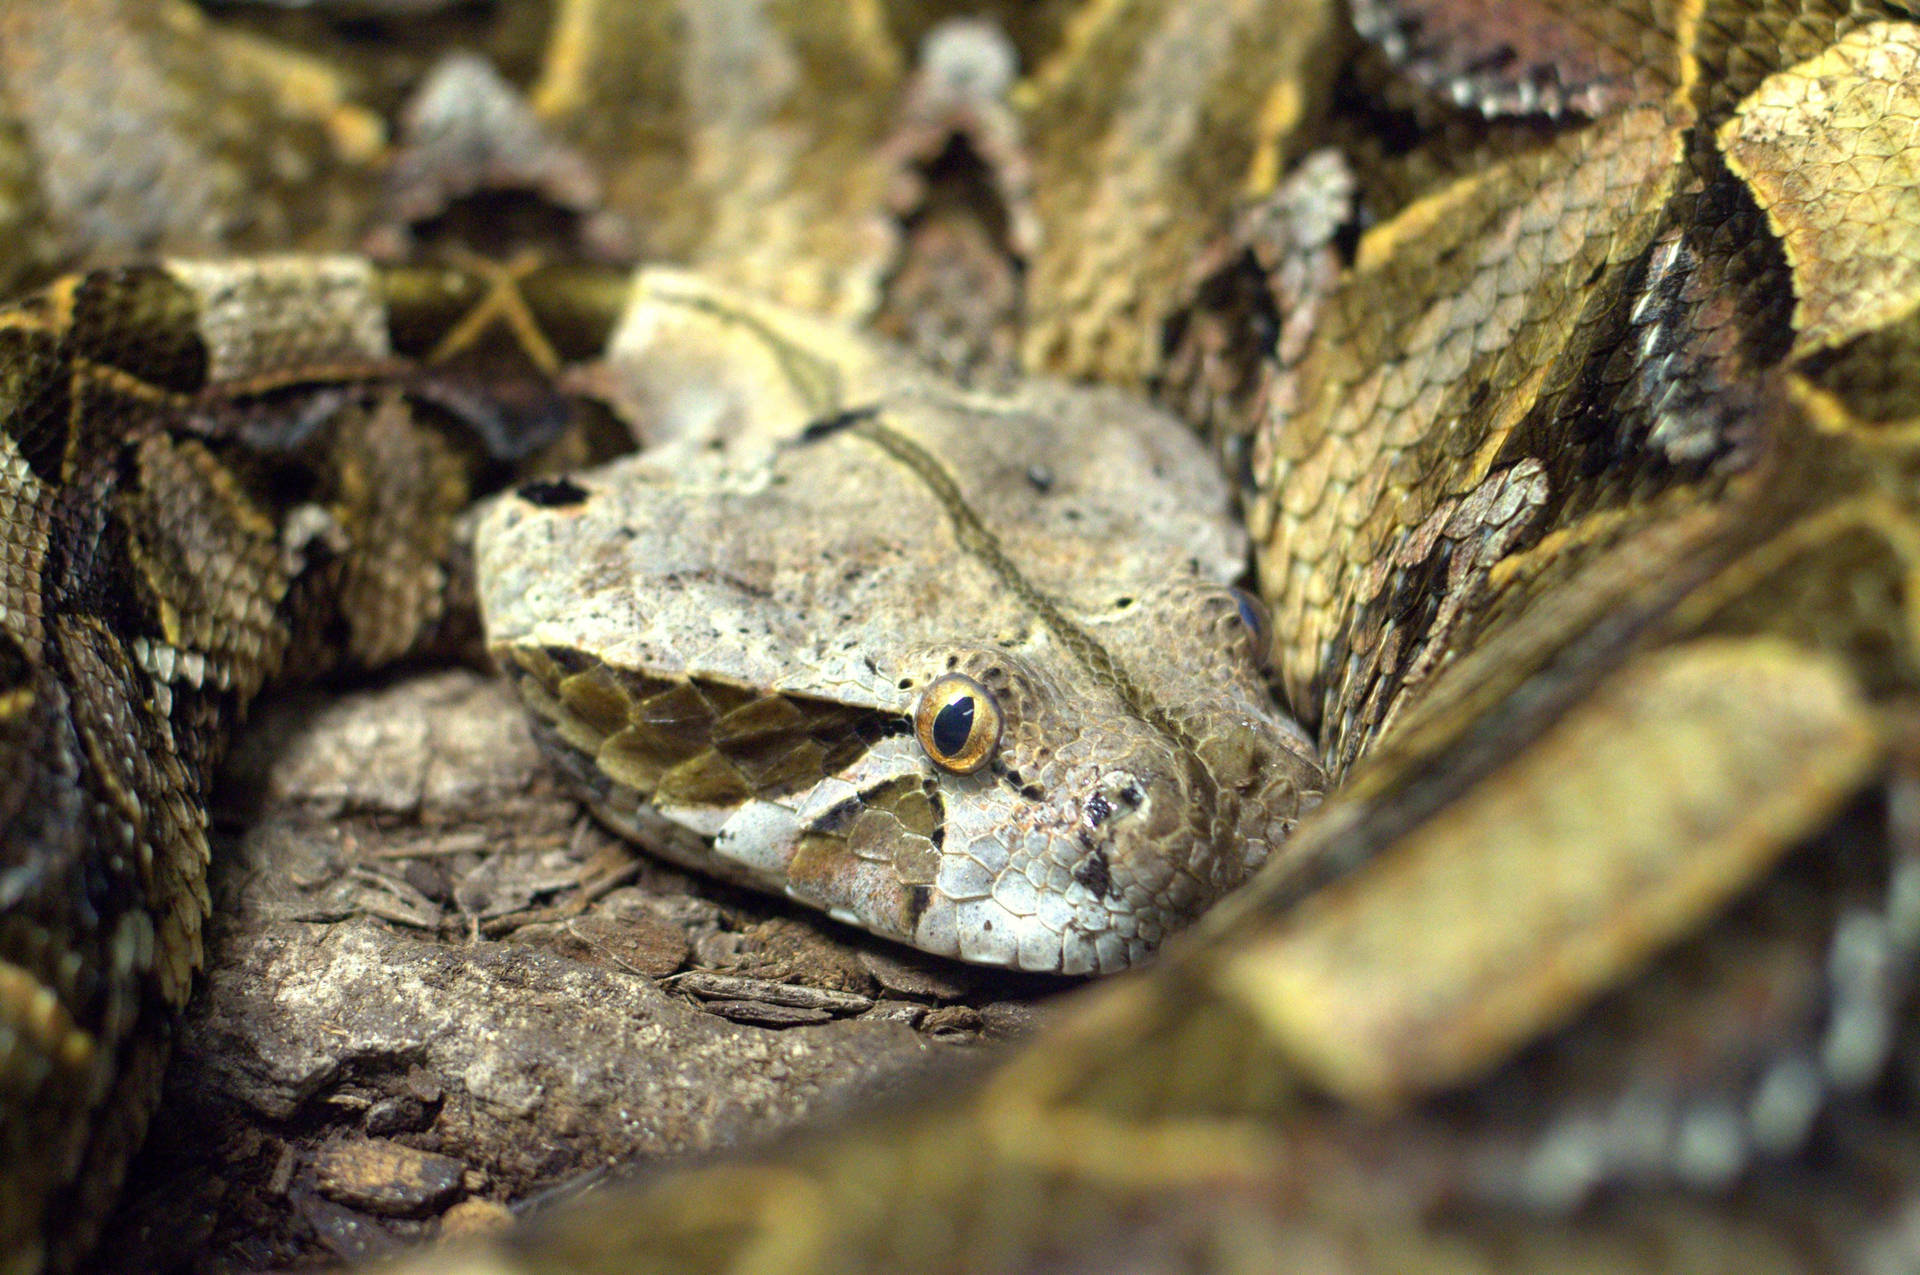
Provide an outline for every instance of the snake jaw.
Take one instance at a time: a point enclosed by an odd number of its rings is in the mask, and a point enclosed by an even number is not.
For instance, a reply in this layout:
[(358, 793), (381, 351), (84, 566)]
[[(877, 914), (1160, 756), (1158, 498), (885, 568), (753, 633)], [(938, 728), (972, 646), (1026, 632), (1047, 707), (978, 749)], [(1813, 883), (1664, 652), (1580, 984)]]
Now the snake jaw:
[[(1103, 709), (1087, 687), (1064, 685), (1054, 671), (999, 647), (966, 645), (921, 648), (884, 671), (893, 682), (923, 683), (950, 667), (968, 670), (990, 685), (1006, 722), (1004, 744), (989, 766), (963, 775), (938, 767), (890, 713), (848, 717), (848, 708), (792, 695), (727, 707), (742, 692), (696, 679), (676, 682), (606, 668), (578, 650), (557, 646), (504, 646), (497, 653), (536, 715), (536, 737), (605, 824), (675, 862), (797, 900), (877, 935), (975, 963), (1069, 975), (1116, 972), (1139, 961), (1257, 867), (1269, 843), (1270, 787), (1281, 782), (1292, 810), (1291, 772), (1279, 767), (1262, 788), (1242, 792), (1241, 774), (1222, 759), (1273, 751), (1267, 731), (1251, 730), (1243, 748), (1210, 749), (1207, 764), (1182, 757), (1149, 723)], [(761, 749), (779, 724), (796, 749), (833, 757), (840, 735), (861, 741), (825, 769), (721, 803), (709, 800), (712, 789), (673, 781), (675, 775), (736, 765), (742, 741), (715, 737), (741, 719), (757, 726), (745, 744)], [(1215, 812), (1206, 826), (1191, 817), (1202, 806)], [(1101, 732), (1084, 728), (1089, 713), (1107, 723)], [(671, 708), (678, 734), (660, 734)]]

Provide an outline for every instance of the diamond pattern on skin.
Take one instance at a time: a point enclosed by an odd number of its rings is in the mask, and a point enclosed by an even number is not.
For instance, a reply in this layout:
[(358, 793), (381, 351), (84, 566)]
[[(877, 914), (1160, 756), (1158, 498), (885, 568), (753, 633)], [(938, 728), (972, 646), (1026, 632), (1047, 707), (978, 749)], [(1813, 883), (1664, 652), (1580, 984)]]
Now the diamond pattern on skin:
[(1335, 722), (1350, 708), (1326, 697), (1336, 642), (1354, 623), (1367, 574), (1446, 499), (1464, 495), (1485, 480), (1507, 434), (1531, 411), (1567, 390), (1565, 364), (1594, 333), (1591, 325), (1566, 321), (1597, 290), (1592, 281), (1627, 268), (1647, 245), (1675, 176), (1687, 111), (1639, 107), (1416, 203), (1362, 239), (1354, 268), (1328, 300), (1317, 341), (1276, 396), (1277, 408), (1255, 442), (1254, 469), (1266, 510), (1253, 516), (1263, 590), (1273, 600), (1281, 676), (1292, 704)]

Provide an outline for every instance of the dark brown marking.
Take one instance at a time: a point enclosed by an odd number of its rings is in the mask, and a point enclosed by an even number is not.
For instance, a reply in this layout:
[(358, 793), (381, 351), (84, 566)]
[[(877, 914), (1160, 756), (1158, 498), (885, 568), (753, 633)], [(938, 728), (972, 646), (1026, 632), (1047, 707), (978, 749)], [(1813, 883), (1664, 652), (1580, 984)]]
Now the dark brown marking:
[(151, 385), (179, 393), (195, 393), (206, 387), (210, 356), (198, 332), (201, 299), (161, 268), (147, 266), (100, 271), (83, 277), (73, 294), (73, 311), (69, 336), (73, 352), (90, 362), (118, 368)]

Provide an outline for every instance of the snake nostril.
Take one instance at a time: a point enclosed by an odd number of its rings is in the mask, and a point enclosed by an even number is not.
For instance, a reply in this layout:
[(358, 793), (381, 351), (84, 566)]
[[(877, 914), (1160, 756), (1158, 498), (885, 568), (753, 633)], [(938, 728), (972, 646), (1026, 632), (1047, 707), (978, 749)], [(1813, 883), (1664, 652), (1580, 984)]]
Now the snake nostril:
[(1103, 793), (1096, 792), (1087, 799), (1084, 805), (1084, 812), (1089, 827), (1098, 828), (1113, 812), (1112, 805)]

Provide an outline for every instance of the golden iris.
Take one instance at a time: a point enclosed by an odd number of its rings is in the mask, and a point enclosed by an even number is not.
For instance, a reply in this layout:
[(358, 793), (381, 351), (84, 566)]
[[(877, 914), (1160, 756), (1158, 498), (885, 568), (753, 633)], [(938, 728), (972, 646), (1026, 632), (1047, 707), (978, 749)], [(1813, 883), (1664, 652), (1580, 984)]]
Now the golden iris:
[(998, 744), (1002, 728), (1002, 714), (990, 690), (964, 674), (948, 673), (935, 680), (921, 695), (914, 715), (915, 734), (924, 751), (941, 768), (964, 775), (978, 770), (990, 760)]

